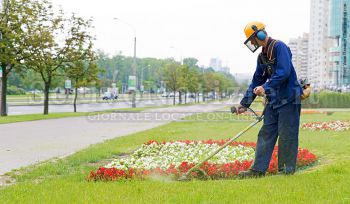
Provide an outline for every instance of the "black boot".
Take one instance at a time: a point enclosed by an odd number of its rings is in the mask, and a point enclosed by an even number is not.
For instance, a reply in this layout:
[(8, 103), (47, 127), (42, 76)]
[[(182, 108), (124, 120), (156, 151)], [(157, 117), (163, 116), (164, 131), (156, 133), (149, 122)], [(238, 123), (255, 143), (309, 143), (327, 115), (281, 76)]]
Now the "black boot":
[(251, 178), (257, 178), (265, 176), (265, 172), (261, 172), (250, 169), (251, 170), (245, 171), (243, 171), (239, 172), (238, 177), (242, 179)]
[(284, 170), (278, 170), (278, 171), (277, 175), (293, 175), (295, 172), (295, 170), (287, 171), (283, 169)]

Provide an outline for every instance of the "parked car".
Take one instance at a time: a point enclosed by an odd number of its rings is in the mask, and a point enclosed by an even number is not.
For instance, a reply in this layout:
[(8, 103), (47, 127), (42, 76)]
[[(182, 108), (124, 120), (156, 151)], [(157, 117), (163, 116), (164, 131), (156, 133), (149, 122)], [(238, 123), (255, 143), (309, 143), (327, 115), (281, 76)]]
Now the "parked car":
[(37, 94), (44, 93), (40, 90), (35, 89), (36, 90), (34, 90), (29, 91), (29, 93), (33, 94)]
[(105, 92), (103, 96), (102, 95), (102, 100), (117, 100), (118, 99), (118, 95), (114, 93), (109, 92)]

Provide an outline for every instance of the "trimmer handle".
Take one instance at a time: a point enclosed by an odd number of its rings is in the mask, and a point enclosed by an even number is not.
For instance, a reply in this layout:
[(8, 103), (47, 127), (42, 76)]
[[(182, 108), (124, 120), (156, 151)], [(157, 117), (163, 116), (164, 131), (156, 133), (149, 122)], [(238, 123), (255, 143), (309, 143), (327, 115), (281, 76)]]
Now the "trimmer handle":
[[(248, 110), (254, 114), (257, 120), (261, 121), (263, 118), (265, 113), (266, 107), (267, 106), (265, 106), (261, 115), (259, 116), (255, 111), (250, 108), (247, 108), (247, 110)], [(232, 114), (238, 113), (238, 109), (234, 106), (233, 105), (230, 109)]]
[(238, 111), (236, 107), (234, 106), (231, 107), (231, 112), (232, 114), (237, 113), (238, 113)]

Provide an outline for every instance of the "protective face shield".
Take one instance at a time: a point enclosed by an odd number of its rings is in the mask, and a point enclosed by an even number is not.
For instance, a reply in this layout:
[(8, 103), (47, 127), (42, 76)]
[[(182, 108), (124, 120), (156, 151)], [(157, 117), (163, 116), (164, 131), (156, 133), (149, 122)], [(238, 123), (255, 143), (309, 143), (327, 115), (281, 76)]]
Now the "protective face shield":
[(260, 46), (256, 40), (255, 35), (253, 35), (249, 37), (244, 43), (253, 53), (257, 50)]

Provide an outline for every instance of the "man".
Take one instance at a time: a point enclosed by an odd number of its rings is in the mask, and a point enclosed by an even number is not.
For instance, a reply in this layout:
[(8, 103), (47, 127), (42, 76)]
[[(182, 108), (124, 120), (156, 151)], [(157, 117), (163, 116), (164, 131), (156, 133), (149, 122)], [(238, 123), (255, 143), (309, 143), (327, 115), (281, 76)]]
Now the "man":
[(249, 171), (240, 172), (239, 176), (243, 178), (264, 176), (269, 166), (273, 150), (278, 137), (279, 137), (278, 144), (278, 172), (286, 174), (292, 174), (295, 172), (298, 149), (298, 141), (300, 114), (301, 107), (300, 102), (300, 97), (303, 91), (297, 79), (297, 76), (291, 60), (292, 56), (290, 49), (285, 43), (275, 40), (268, 36), (263, 23), (257, 22), (252, 22), (247, 24), (244, 30), (247, 39), (244, 44), (254, 53), (262, 45), (262, 50), (258, 58), (256, 70), (251, 83), (237, 109), (238, 114), (245, 112), (257, 96), (266, 96), (267, 101), (263, 125), (258, 135), (255, 158), (254, 162)]

